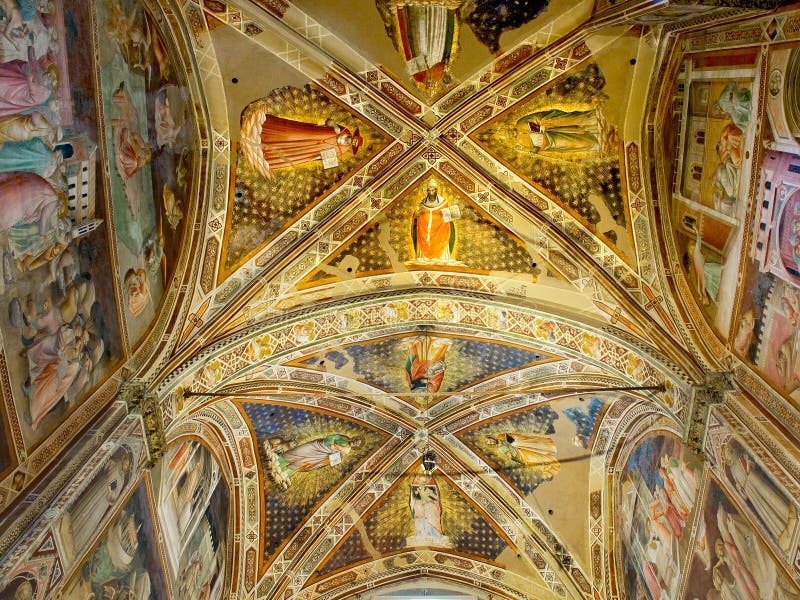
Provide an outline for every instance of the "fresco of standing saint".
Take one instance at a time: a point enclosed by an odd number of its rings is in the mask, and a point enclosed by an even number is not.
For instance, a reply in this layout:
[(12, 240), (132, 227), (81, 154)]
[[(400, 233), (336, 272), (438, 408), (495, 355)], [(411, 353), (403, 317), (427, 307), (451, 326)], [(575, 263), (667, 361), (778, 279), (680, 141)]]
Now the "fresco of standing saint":
[(259, 452), (261, 480), (265, 514), (262, 536), (265, 560), (273, 556), (286, 538), (298, 529), (315, 504), (321, 501), (347, 477), (370, 453), (384, 443), (388, 436), (365, 424), (358, 424), (344, 417), (330, 415), (322, 411), (273, 404), (244, 403), (242, 409), (255, 435)]
[(412, 225), (412, 237), (415, 253), (415, 263), (448, 264), (453, 264), (452, 255), (456, 240), (456, 229), (453, 221), (460, 218), (460, 210), (458, 206), (449, 202), (439, 192), (438, 182), (432, 179), (428, 183), (425, 195), (415, 210)]
[(279, 439), (272, 439), (268, 441), (265, 450), (270, 467), (270, 477), (279, 485), (285, 489), (289, 487), (292, 476), (299, 472), (306, 472), (340, 464), (344, 456), (361, 447), (363, 440), (358, 437), (352, 438), (336, 433), (331, 433), (322, 438), (316, 439), (296, 446), (290, 447)]
[(571, 152), (581, 152), (597, 150), (598, 146), (598, 125), (597, 116), (595, 110), (573, 111), (565, 111), (557, 109), (551, 109), (523, 115), (516, 123), (516, 127), (519, 134), (517, 139), (521, 150), (526, 150), (534, 154), (543, 153), (552, 153), (557, 154)]
[(446, 375), (447, 365), (445, 360), (446, 354), (451, 345), (448, 340), (440, 339), (424, 336), (412, 340), (409, 345), (408, 356), (405, 367), (407, 382), (411, 393), (435, 393), (439, 391)]
[(548, 436), (510, 432), (503, 432), (486, 437), (486, 444), (495, 448), (496, 453), (506, 461), (510, 461), (512, 465), (519, 467), (528, 467), (533, 468), (541, 472), (545, 478), (550, 479), (559, 472), (560, 465), (556, 457), (556, 445), (553, 439)]

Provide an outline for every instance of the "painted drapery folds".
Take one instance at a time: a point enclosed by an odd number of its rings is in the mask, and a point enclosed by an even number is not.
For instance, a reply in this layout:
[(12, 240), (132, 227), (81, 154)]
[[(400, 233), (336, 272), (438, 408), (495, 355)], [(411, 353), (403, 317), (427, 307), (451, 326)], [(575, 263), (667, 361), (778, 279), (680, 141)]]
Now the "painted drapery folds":
[(192, 177), (196, 134), (188, 115), (189, 106), (188, 93), (169, 57), (167, 43), (156, 21), (139, 2), (132, 0), (101, 0), (98, 4), (100, 75), (105, 121), (105, 143), (109, 151), (108, 174), (114, 198), (122, 198), (125, 202), (114, 202), (114, 219), (118, 241), (117, 268), (122, 280), (128, 334), (134, 344), (143, 337), (156, 313), (177, 256)]
[(687, 583), (687, 597), (699, 597), (770, 598), (785, 600), (800, 597), (800, 591), (769, 552), (760, 537), (759, 529), (746, 519), (723, 491), (712, 476), (708, 483), (703, 506), (703, 515), (699, 527)]
[(335, 101), (317, 89), (309, 86), (302, 88), (288, 86), (272, 90), (267, 96), (249, 104), (242, 113), (240, 142), (234, 182), (229, 201), (231, 214), (230, 228), (227, 232), (225, 270), (233, 268), (295, 216), (317, 202), (344, 178), (350, 175), (385, 146), (389, 138), (371, 123)]
[(621, 143), (613, 97), (622, 91), (616, 87), (607, 85), (607, 78), (600, 64), (592, 63), (573, 71), (542, 92), (535, 92), (528, 101), (521, 102), (477, 130), (473, 138), (489, 152), (543, 192), (554, 198), (591, 229), (623, 253), (629, 252), (630, 226), (621, 178), (620, 161)]
[(219, 466), (205, 447), (193, 441), (182, 443), (170, 449), (154, 472), (154, 481), (159, 481), (157, 511), (161, 525), (166, 533), (165, 542), (167, 570), (177, 597), (200, 598), (212, 600), (222, 596), (227, 560), (227, 542), (229, 503), (230, 496), (226, 485), (219, 472)]
[(1, 296), (5, 307), (0, 318), (14, 402), (26, 446), (33, 447), (63, 418), (72, 412), (103, 379), (122, 354), (112, 279), (107, 276), (110, 266), (104, 196), (98, 161), (96, 108), (90, 100), (93, 92), (91, 57), (78, 53), (78, 38), (92, 39), (87, 8), (59, 1), (22, 11), (3, 43), (0, 83), (2, 146), (0, 153), (0, 192), (4, 208), (0, 222), (0, 243), (3, 249)]
[(395, 336), (352, 345), (344, 345), (328, 352), (322, 352), (310, 358), (299, 359), (291, 363), (316, 370), (353, 376), (379, 389), (406, 398), (412, 403), (431, 406), (442, 399), (435, 394), (453, 392), (467, 388), (511, 370), (524, 368), (552, 360), (552, 356), (512, 345), (457, 336), (447, 337), (434, 334)]
[(500, 36), (504, 31), (518, 28), (532, 20), (548, 7), (548, 0), (538, 0), (531, 2), (500, 2), (493, 0), (376, 0), (375, 4), (383, 20), (387, 35), (402, 58), (407, 76), (423, 95), (430, 99), (451, 88), (454, 83), (453, 66), (459, 56), (461, 29), (466, 24), (478, 40), (492, 53), (500, 53)]
[(628, 460), (618, 484), (618, 521), (620, 529), (620, 542), (624, 559), (626, 595), (631, 598), (644, 597), (654, 600), (677, 596), (682, 567), (687, 559), (692, 519), (694, 514), (701, 470), (697, 460), (678, 438), (668, 434), (653, 434), (640, 442)]
[(86, 598), (103, 598), (130, 597), (146, 600), (154, 600), (165, 598), (167, 593), (164, 572), (157, 546), (153, 516), (146, 482), (143, 481), (110, 524), (97, 545), (81, 564), (64, 588), (64, 600), (82, 600)]
[(313, 506), (321, 500), (351, 472), (386, 437), (367, 426), (325, 413), (272, 404), (248, 404), (241, 406), (249, 420), (258, 445), (263, 480), (265, 519), (263, 538), (264, 556), (269, 557), (278, 549), (296, 527), (305, 520)]
[[(169, 270), (177, 256), (191, 176), (194, 135), (187, 113), (186, 93), (169, 58), (163, 37), (153, 17), (137, 2), (101, 1), (91, 6), (70, 0), (48, 2), (6, 3), (7, 32), (0, 42), (0, 192), (4, 209), (0, 218), (0, 246), (3, 252), (0, 297), (5, 308), (0, 319), (15, 411), (25, 446), (30, 450), (76, 409), (148, 332), (158, 309)], [(7, 450), (0, 446), (0, 470), (11, 462)], [(104, 180), (108, 175), (112, 196), (125, 201), (109, 203)], [(91, 48), (97, 45), (97, 66)]]

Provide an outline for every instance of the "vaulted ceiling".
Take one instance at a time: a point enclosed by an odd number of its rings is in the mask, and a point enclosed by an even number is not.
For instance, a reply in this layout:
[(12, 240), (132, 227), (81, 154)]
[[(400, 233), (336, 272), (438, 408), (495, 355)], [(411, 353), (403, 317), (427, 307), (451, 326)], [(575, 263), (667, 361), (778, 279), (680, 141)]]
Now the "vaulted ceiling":
[[(646, 118), (662, 88), (649, 85), (662, 62), (658, 32), (633, 17), (658, 11), (646, 3), (619, 8), (554, 2), (502, 37), (495, 56), (476, 37), (462, 11), (432, 2), (425, 18), (434, 23), (434, 9), (450, 16), (456, 37), (442, 71), (409, 78), (400, 50), (411, 45), (397, 19), (412, 10), (390, 2), (224, 4), (208, 1), (183, 6), (208, 121), (207, 213), (199, 215), (202, 266), (195, 286), (187, 290), (185, 323), (173, 359), (154, 368), (168, 403), (167, 434), (178, 437), (205, 421), (225, 422), (230, 452), (235, 450), (241, 490), (240, 584), (266, 598), (335, 595), (425, 573), (485, 588), (500, 596), (582, 597), (605, 580), (604, 472), (613, 453), (616, 424), (639, 405), (656, 419), (685, 412), (688, 398), (679, 388), (666, 396), (647, 388), (703, 379), (699, 360), (689, 352), (658, 263), (659, 220), (654, 219), (642, 167), (648, 148)], [(281, 146), (267, 119), (273, 117), (320, 125), (328, 119), (364, 139), (358, 150), (339, 153), (336, 166), (284, 159), (308, 143), (294, 124), (284, 125), (299, 143)], [(338, 465), (295, 473), (280, 462), (293, 449), (333, 433), (358, 442)], [(423, 534), (422, 506), (436, 505), (435, 527)], [(433, 180), (439, 210), (421, 207)], [(430, 477), (420, 461), (432, 450), (437, 467)], [(550, 134), (537, 148), (532, 123)], [(480, 2), (473, 14), (499, 8)], [(421, 496), (426, 484), (436, 503)], [(452, 214), (441, 219), (441, 200)]]
[[(644, 1), (334, 0), (212, 0), (162, 1), (104, 0), (88, 11), (64, 0), (72, 86), (94, 90), (99, 116), (86, 117), (75, 102), (75, 133), (99, 126), (100, 181), (109, 235), (98, 255), (109, 258), (111, 277), (92, 272), (106, 332), (86, 326), (97, 353), (94, 378), (79, 402), (32, 408), (14, 438), (17, 466), (41, 455), (59, 434), (73, 435), (100, 414), (124, 380), (122, 398), (138, 385), (156, 403), (143, 422), (154, 458), (153, 439), (171, 448), (152, 476), (161, 521), (181, 521), (179, 504), (163, 512), (166, 485), (180, 478), (168, 469), (194, 464), (181, 442), (199, 442), (210, 451), (228, 508), (224, 583), (234, 598), (345, 598), (386, 589), (386, 597), (431, 586), (442, 594), (486, 594), (495, 598), (618, 598), (651, 584), (624, 579), (619, 506), (638, 492), (620, 491), (621, 476), (647, 463), (632, 447), (645, 439), (685, 458), (693, 496), (710, 478), (684, 444), (700, 451), (710, 412), (697, 388), (722, 393), (711, 373), (728, 372), (742, 405), (727, 403), (720, 419), (745, 413), (776, 436), (796, 437), (794, 345), (798, 276), (790, 249), (763, 250), (775, 215), (759, 208), (762, 178), (792, 170), (762, 167), (765, 157), (788, 161), (800, 135), (792, 83), (798, 71), (796, 12)], [(24, 336), (32, 311), (15, 293), (4, 328), (16, 328), (7, 348), (14, 387), (25, 383)], [(675, 551), (678, 575), (662, 585), (667, 598), (685, 590), (696, 533)], [(82, 23), (91, 31), (99, 80), (75, 66)], [(19, 511), (10, 483), (0, 497), (0, 508)], [(181, 547), (166, 541), (175, 573)], [(139, 118), (150, 144), (131, 134)], [(161, 524), (161, 538), (174, 535), (174, 524)], [(22, 478), (29, 484), (41, 473), (31, 467)], [(10, 482), (15, 465), (0, 463)], [(89, 307), (83, 319), (102, 321)]]

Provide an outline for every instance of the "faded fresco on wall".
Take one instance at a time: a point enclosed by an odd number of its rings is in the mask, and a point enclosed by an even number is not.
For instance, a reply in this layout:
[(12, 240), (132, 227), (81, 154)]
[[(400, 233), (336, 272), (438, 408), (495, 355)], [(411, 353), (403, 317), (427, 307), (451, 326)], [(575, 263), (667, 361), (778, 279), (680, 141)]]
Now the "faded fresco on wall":
[(697, 460), (676, 436), (663, 434), (653, 434), (640, 442), (629, 459), (618, 482), (617, 509), (617, 530), (624, 571), (624, 582), (627, 598), (647, 598), (654, 600), (677, 597), (682, 567), (687, 557), (691, 526), (702, 468)]
[(166, 548), (171, 565), (177, 565), (184, 549), (204, 512), (212, 491), (219, 480), (219, 467), (206, 448), (197, 442), (191, 441), (172, 449), (159, 464), (158, 515), (164, 531), (168, 534), (166, 538), (170, 540)]
[[(743, 290), (739, 309), (732, 326), (731, 347), (736, 354), (759, 370), (766, 379), (789, 396), (796, 397), (800, 394), (800, 349), (798, 327), (800, 316), (800, 257), (798, 237), (800, 215), (800, 144), (781, 138), (787, 134), (780, 125), (786, 123), (785, 108), (795, 102), (796, 88), (781, 82), (794, 80), (791, 68), (776, 60), (772, 53), (769, 60), (785, 71), (782, 77), (780, 69), (773, 69), (767, 96), (768, 118), (763, 119), (766, 144), (784, 148), (789, 151), (764, 151), (761, 166), (761, 181), (756, 198), (750, 245), (744, 258), (744, 279), (739, 289)], [(773, 54), (786, 54), (789, 48)], [(729, 285), (732, 291), (735, 284), (732, 280)]]
[(264, 502), (264, 525), (263, 540), (264, 558), (268, 559), (282, 544), (311, 512), (313, 506), (322, 499), (333, 489), (370, 453), (386, 440), (386, 436), (365, 425), (321, 412), (272, 404), (247, 403), (242, 406), (258, 442), (263, 480)]
[(370, 223), (302, 281), (300, 287), (350, 279), (354, 277), (421, 269), (464, 270), (516, 277), (520, 274), (527, 275), (528, 281), (535, 282), (542, 269), (532, 263), (532, 256), (524, 241), (518, 239), (460, 192), (439, 172), (432, 170), (424, 174), (387, 208), (379, 219)]
[(230, 272), (253, 251), (312, 204), (318, 201), (340, 181), (370, 159), (388, 143), (389, 137), (367, 121), (314, 88), (307, 86), (303, 89), (287, 86), (272, 90), (268, 95), (249, 104), (242, 113), (238, 158), (229, 203), (229, 218), (226, 226), (224, 271)]
[(541, 511), (542, 517), (570, 551), (582, 560), (587, 558), (589, 542), (586, 527), (578, 524), (570, 511), (564, 509), (563, 498), (568, 496), (578, 504), (589, 505), (589, 458), (603, 414), (613, 403), (614, 399), (593, 396), (567, 398), (540, 404), (490, 419), (457, 433), (458, 437), (485, 462), (512, 485), (526, 502)]
[(90, 16), (85, 3), (57, 1), (27, 5), (15, 12), (0, 43), (0, 189), (4, 208), (0, 221), (0, 247), (2, 251), (2, 275), (0, 279), (0, 319), (14, 403), (25, 443), (29, 448), (39, 442), (98, 386), (122, 355), (110, 264), (104, 196), (97, 146), (98, 119), (95, 106), (92, 58), (84, 46), (91, 39)]
[(158, 515), (161, 528), (165, 533), (165, 546), (168, 570), (178, 597), (214, 600), (220, 597), (224, 580), (226, 564), (229, 503), (229, 494), (216, 463), (206, 448), (197, 442), (191, 440), (170, 449), (153, 472), (154, 481), (160, 481), (158, 492)]
[(484, 150), (496, 157), (523, 178), (556, 201), (599, 236), (624, 254), (632, 252), (630, 226), (622, 184), (620, 158), (622, 145), (613, 113), (615, 103), (627, 97), (625, 90), (607, 86), (607, 78), (600, 64), (593, 62), (572, 72), (522, 101), (476, 131), (472, 136)]
[(504, 373), (552, 360), (552, 355), (532, 351), (510, 344), (453, 336), (448, 337), (428, 334), (410, 334), (345, 345), (314, 356), (293, 361), (298, 366), (339, 374), (363, 381), (368, 384), (419, 404), (425, 402), (431, 405), (438, 401), (436, 394), (458, 391)]
[(122, 282), (127, 327), (132, 346), (143, 338), (154, 318), (164, 293), (166, 283), (177, 259), (191, 182), (196, 141), (189, 115), (190, 106), (187, 89), (179, 80), (169, 57), (165, 40), (154, 19), (137, 0), (103, 0), (97, 3), (98, 38), (103, 105), (106, 123), (105, 140), (108, 150), (108, 174), (114, 202), (114, 221), (118, 241), (116, 270)]
[(64, 513), (58, 525), (58, 531), (65, 557), (70, 564), (85, 552), (105, 526), (126, 491), (134, 469), (133, 452), (123, 445), (107, 461)]
[(700, 522), (687, 580), (685, 598), (766, 598), (781, 600), (800, 598), (800, 591), (778, 565), (767, 549), (758, 532), (759, 528), (750, 523), (724, 493), (714, 478), (709, 477), (702, 517)]
[(445, 476), (435, 473), (428, 473), (418, 465), (400, 478), (399, 483), (363, 517), (363, 526), (354, 529), (321, 567), (323, 575), (347, 566), (411, 548), (428, 548), (449, 550), (495, 562), (509, 545), (505, 536), (496, 530), (474, 504)]
[(787, 559), (793, 560), (798, 531), (798, 510), (796, 504), (762, 467), (749, 451), (737, 439), (730, 439), (722, 448), (720, 454), (720, 469), (722, 477), (736, 494), (738, 499), (753, 523), (757, 525), (764, 536), (772, 541)]
[(167, 597), (163, 566), (160, 560), (156, 533), (148, 498), (146, 484), (143, 479), (132, 495), (114, 518), (91, 553), (77, 567), (63, 589), (63, 600), (84, 600), (88, 598), (135, 598), (143, 600), (161, 600)]

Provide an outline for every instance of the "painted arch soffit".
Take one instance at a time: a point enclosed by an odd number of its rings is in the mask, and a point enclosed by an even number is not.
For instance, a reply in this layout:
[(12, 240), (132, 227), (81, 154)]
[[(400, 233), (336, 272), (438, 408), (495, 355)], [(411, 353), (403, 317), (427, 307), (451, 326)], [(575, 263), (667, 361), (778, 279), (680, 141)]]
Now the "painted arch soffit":
[[(522, 291), (526, 295), (546, 281), (568, 290), (570, 285), (582, 291), (596, 316), (635, 335), (650, 337), (630, 311), (640, 311), (660, 324), (663, 336), (677, 336), (677, 329), (660, 299), (648, 229), (643, 221), (637, 140), (620, 139), (620, 132), (635, 130), (630, 124), (612, 123), (599, 107), (586, 121), (587, 140), (604, 126), (603, 149), (580, 150), (578, 158), (595, 152), (610, 180), (597, 185), (609, 193), (597, 208), (591, 185), (571, 204), (545, 185), (515, 171), (513, 161), (493, 146), (494, 129), (475, 126), (489, 119), (505, 122), (530, 105), (533, 114), (547, 109), (536, 97), (557, 98), (561, 112), (581, 113), (627, 93), (625, 89), (608, 92), (615, 83), (601, 62), (612, 52), (590, 37), (550, 54), (520, 60), (521, 66), (494, 66), (510, 83), (499, 92), (478, 90), (471, 108), (455, 111), (433, 129), (422, 119), (410, 118), (403, 104), (367, 76), (375, 65), (338, 59), (334, 35), (314, 41), (255, 7), (235, 8), (215, 2), (185, 5), (183, 15), (190, 25), (205, 84), (213, 135), (205, 251), (190, 312), (181, 336), (182, 344), (200, 335), (204, 340), (291, 306), (398, 284), (453, 286), (505, 294)], [(225, 254), (236, 236), (243, 237), (275, 212), (251, 206), (237, 217), (233, 216), (247, 196), (272, 187), (299, 185), (297, 177), (280, 183), (282, 172), (297, 171), (306, 177), (312, 169), (273, 169), (271, 179), (261, 176), (243, 155), (239, 118), (257, 103), (278, 117), (302, 122), (297, 103), (309, 98), (312, 106), (329, 108), (354, 130), (374, 131), (372, 153), (365, 152), (369, 139), (359, 149), (359, 161), (341, 161), (335, 178), (321, 182), (320, 192), (290, 211), (272, 237), (238, 255), (246, 259), (230, 262)], [(389, 265), (351, 277), (342, 247), (355, 245), (370, 229), (386, 223), (389, 212), (422, 181), (408, 174), (420, 168), (453, 185), (478, 217), (494, 220), (527, 249), (531, 262), (517, 270), (481, 269), (455, 258), (452, 264), (412, 265), (392, 263), (391, 255), (402, 255), (413, 242), (410, 223), (395, 222), (395, 239), (381, 247), (381, 236), (372, 231), (373, 240), (361, 239), (362, 251)], [(287, 75), (275, 84), (273, 97), (255, 95), (228, 83), (236, 65), (225, 64), (221, 57), (238, 44)], [(583, 77), (599, 88), (594, 97), (568, 99), (569, 85)], [(312, 270), (340, 268), (343, 273), (328, 280), (318, 278), (311, 287), (302, 277)], [(614, 295), (606, 294), (603, 279), (572, 258), (576, 251), (620, 290)], [(237, 164), (251, 170), (250, 187), (237, 185)], [(636, 51), (641, 50), (634, 35), (624, 29), (616, 37)], [(463, 217), (453, 221), (458, 248), (458, 227), (472, 222)], [(282, 97), (288, 83), (293, 100)], [(576, 313), (591, 312), (584, 306), (575, 306)], [(449, 126), (441, 139), (436, 139), (445, 123)], [(286, 259), (297, 255), (292, 269)], [(298, 10), (287, 3), (287, 15)], [(232, 300), (242, 309), (230, 311)]]

